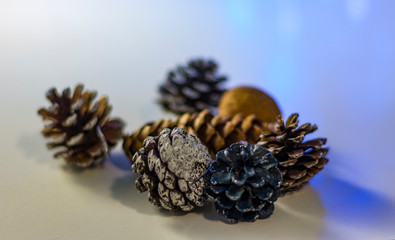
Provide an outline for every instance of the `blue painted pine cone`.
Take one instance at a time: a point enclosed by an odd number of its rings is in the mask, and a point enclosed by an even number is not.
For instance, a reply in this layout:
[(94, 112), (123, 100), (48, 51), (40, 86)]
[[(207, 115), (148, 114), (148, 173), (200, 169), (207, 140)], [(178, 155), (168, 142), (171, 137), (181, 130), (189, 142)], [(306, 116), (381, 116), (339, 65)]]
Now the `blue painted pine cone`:
[(252, 145), (245, 141), (241, 141), (233, 144), (228, 148), (217, 153), (217, 158), (211, 165), (205, 178), (207, 195), (215, 201), (215, 206), (218, 213), (224, 215), (230, 222), (235, 223), (239, 221), (247, 221), (252, 222), (258, 219), (263, 219), (269, 217), (274, 211), (274, 203), (280, 195), (280, 187), (282, 179), (281, 171), (277, 167), (277, 160), (271, 155), (270, 151), (258, 145)]

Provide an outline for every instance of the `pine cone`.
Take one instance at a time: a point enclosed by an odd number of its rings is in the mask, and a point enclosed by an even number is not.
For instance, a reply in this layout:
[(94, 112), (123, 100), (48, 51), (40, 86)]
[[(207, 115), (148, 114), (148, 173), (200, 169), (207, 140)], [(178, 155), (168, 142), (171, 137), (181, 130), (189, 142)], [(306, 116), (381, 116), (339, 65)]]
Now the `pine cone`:
[(230, 222), (234, 223), (240, 221), (248, 221), (252, 222), (259, 218), (263, 219), (268, 217), (273, 213), (274, 207), (273, 201), (276, 201), (280, 194), (280, 186), (282, 179), (281, 173), (277, 166), (277, 161), (268, 150), (258, 145), (255, 146), (244, 141), (238, 143), (234, 143), (228, 148), (217, 153), (217, 158), (210, 166), (206, 179), (206, 191), (208, 196), (214, 199), (217, 212), (225, 216)]
[(187, 66), (180, 66), (175, 70), (169, 72), (165, 83), (159, 87), (160, 96), (159, 102), (165, 110), (178, 114), (198, 112), (204, 109), (212, 108), (217, 106), (221, 96), (225, 90), (221, 86), (222, 82), (226, 81), (226, 77), (217, 75), (217, 64), (212, 60), (197, 59), (189, 61)]
[(136, 179), (136, 187), (141, 192), (149, 191), (149, 201), (156, 205), (168, 210), (175, 210), (190, 211), (196, 206), (202, 206), (205, 200), (204, 193), (204, 182), (203, 178), (197, 179), (206, 172), (211, 160), (207, 148), (201, 144), (198, 138), (192, 134), (188, 134), (184, 129), (178, 128), (171, 130), (167, 128), (162, 130), (158, 137), (147, 137), (144, 142), (144, 147), (139, 150), (132, 158), (132, 170), (137, 173), (143, 175)]
[(172, 128), (177, 127), (184, 128), (189, 133), (195, 134), (208, 149), (212, 158), (215, 158), (215, 154), (220, 150), (224, 149), (231, 144), (238, 141), (245, 140), (251, 143), (256, 143), (259, 139), (259, 135), (264, 129), (264, 123), (258, 121), (254, 115), (250, 115), (244, 118), (239, 114), (231, 118), (227, 118), (213, 115), (207, 110), (200, 111), (202, 112), (192, 114), (186, 113), (182, 115), (174, 120), (162, 120), (155, 122), (148, 123), (129, 136), (124, 137), (123, 148), (127, 156), (131, 159), (133, 155), (142, 145), (142, 141), (148, 136), (155, 136), (164, 128)]
[(327, 138), (319, 138), (303, 142), (306, 135), (317, 130), (317, 126), (309, 123), (303, 124), (298, 129), (298, 114), (295, 113), (290, 116), (285, 124), (281, 116), (278, 117), (276, 122), (273, 122), (268, 125), (268, 131), (263, 132), (259, 143), (258, 144), (271, 150), (274, 156), (278, 161), (280, 169), (283, 175), (283, 180), (281, 188), (283, 194), (297, 190), (310, 180), (313, 176), (323, 169), (324, 165), (329, 161), (325, 157), (329, 149), (321, 147), (326, 144)]
[(55, 159), (61, 157), (65, 159), (67, 163), (81, 167), (87, 167), (95, 165), (102, 162), (103, 157), (106, 153), (106, 150), (115, 146), (117, 142), (122, 136), (122, 129), (124, 125), (122, 121), (118, 119), (109, 119), (109, 114), (112, 108), (108, 103), (107, 98), (103, 97), (98, 101), (93, 104), (92, 102), (97, 95), (95, 91), (83, 91), (83, 85), (77, 85), (72, 96), (69, 88), (65, 89), (60, 96), (55, 88), (51, 89), (47, 92), (47, 98), (53, 104), (48, 108), (42, 108), (38, 110), (38, 114), (41, 115), (44, 120), (49, 122), (42, 131), (44, 137), (54, 139), (46, 144), (49, 149), (60, 148), (54, 155)]

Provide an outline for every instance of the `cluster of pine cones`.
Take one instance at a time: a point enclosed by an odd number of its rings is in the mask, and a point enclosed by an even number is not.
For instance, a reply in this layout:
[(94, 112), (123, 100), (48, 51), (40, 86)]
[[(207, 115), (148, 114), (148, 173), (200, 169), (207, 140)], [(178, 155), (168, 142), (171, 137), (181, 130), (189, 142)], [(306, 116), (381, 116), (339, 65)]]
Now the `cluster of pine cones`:
[(77, 85), (73, 92), (66, 88), (60, 95), (55, 89), (48, 90), (47, 97), (51, 103), (51, 107), (39, 109), (38, 113), (48, 123), (42, 131), (43, 136), (53, 139), (46, 145), (51, 149), (58, 149), (53, 157), (65, 159), (70, 165), (85, 168), (98, 165), (109, 156), (109, 152), (123, 136), (123, 150), (132, 163), (132, 170), (139, 175), (136, 181), (136, 187), (141, 192), (147, 191), (149, 201), (155, 205), (168, 210), (189, 211), (204, 204), (207, 198), (213, 199), (218, 213), (224, 215), (230, 222), (253, 221), (269, 217), (274, 211), (273, 203), (282, 195), (299, 189), (324, 167), (329, 160), (325, 157), (328, 151), (325, 137), (305, 141), (305, 136), (317, 130), (317, 126), (307, 123), (299, 126), (298, 114), (292, 114), (285, 122), (278, 107), (273, 99), (265, 93), (255, 88), (243, 87), (228, 90), (223, 87), (227, 77), (218, 73), (218, 65), (212, 60), (196, 59), (169, 72), (165, 82), (159, 88), (160, 98), (158, 102), (165, 110), (179, 115), (174, 119), (164, 119), (147, 123), (129, 135), (123, 135), (124, 122), (117, 118), (110, 118), (111, 107), (105, 96), (95, 102), (96, 91), (84, 91), (82, 85)]

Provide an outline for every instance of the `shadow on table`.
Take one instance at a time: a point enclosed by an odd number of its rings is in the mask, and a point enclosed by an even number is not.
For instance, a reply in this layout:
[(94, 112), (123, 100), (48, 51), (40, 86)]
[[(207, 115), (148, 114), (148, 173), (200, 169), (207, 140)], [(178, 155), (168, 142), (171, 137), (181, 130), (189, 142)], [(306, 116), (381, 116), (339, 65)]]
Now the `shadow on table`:
[[(148, 197), (148, 192), (141, 193), (136, 189), (135, 185), (135, 181), (137, 178), (137, 174), (129, 174), (122, 177), (117, 178), (112, 185), (111, 188), (112, 197), (122, 203), (123, 205), (135, 210), (140, 213), (144, 214), (157, 215), (165, 217), (184, 216), (188, 214), (187, 212), (177, 211), (171, 211), (165, 210), (155, 206), (149, 202)], [(213, 208), (213, 204), (206, 204), (204, 207), (193, 210), (192, 213), (203, 214), (207, 219), (214, 220), (226, 220), (226, 219), (217, 214)]]
[(327, 211), (327, 219), (345, 225), (353, 226), (357, 228), (369, 231), (373, 230), (381, 232), (393, 232), (393, 225), (395, 221), (395, 203), (380, 194), (337, 178), (331, 177), (327, 175), (317, 175), (312, 181), (312, 186), (318, 190), (319, 188), (322, 201)]
[(46, 146), (46, 142), (42, 136), (39, 132), (35, 132), (37, 133), (25, 134), (19, 137), (17, 141), (17, 145), (22, 151), (26, 156), (28, 159), (32, 159), (36, 161), (37, 163), (42, 164), (47, 164), (54, 168), (57, 167), (58, 162), (53, 157), (53, 152), (47, 149)]
[[(242, 222), (235, 224), (228, 224), (226, 219), (216, 213), (214, 205), (211, 201), (202, 208), (194, 212), (187, 215), (181, 219), (173, 218), (168, 221), (169, 228), (178, 233), (190, 239), (225, 239), (229, 240), (234, 239), (245, 239), (247, 235), (249, 239), (292, 239), (296, 236), (302, 236), (306, 239), (318, 239), (322, 233), (325, 211), (318, 194), (311, 186), (306, 186), (298, 192), (280, 198), (275, 204), (275, 210), (273, 214), (270, 218), (263, 220), (258, 220), (254, 223)], [(201, 215), (201, 217), (195, 215)]]
[[(61, 159), (57, 159), (53, 158), (53, 155), (56, 151), (56, 149), (50, 150), (46, 148), (46, 141), (40, 133), (36, 132), (31, 134), (25, 134), (19, 137), (17, 141), (17, 145), (28, 158), (32, 158), (40, 164), (50, 164), (54, 166), (54, 167), (58, 167), (59, 161), (64, 161)], [(117, 168), (121, 170), (131, 172), (131, 165), (130, 161), (123, 152), (116, 151), (112, 151), (110, 155), (110, 163)], [(67, 166), (63, 168), (75, 172), (81, 172), (82, 169), (75, 168)], [(85, 170), (93, 170), (91, 168)]]
[(145, 214), (154, 215), (158, 215), (166, 217), (173, 216), (182, 216), (187, 213), (181, 212), (172, 212), (161, 209), (151, 204), (148, 200), (148, 192), (141, 193), (136, 189), (135, 185), (135, 181), (138, 176), (131, 171), (131, 165), (129, 159), (122, 153), (118, 153), (111, 155), (110, 160), (111, 164), (123, 171), (127, 172), (129, 173), (121, 177), (117, 177), (113, 182), (111, 186), (111, 196), (118, 201), (123, 205), (140, 213)]
[[(115, 154), (111, 155), (110, 160), (111, 164), (115, 166), (119, 169), (125, 171), (129, 171), (129, 173), (121, 177), (116, 178), (113, 182), (111, 186), (111, 193), (112, 197), (128, 208), (133, 209), (142, 214), (157, 215), (165, 217), (184, 216), (188, 214), (188, 213), (180, 211), (168, 211), (155, 206), (149, 202), (148, 197), (148, 192), (141, 193), (136, 189), (135, 185), (135, 181), (138, 177), (137, 174), (131, 173), (131, 167), (130, 162), (125, 155), (120, 153)], [(226, 220), (218, 215), (212, 208), (212, 204), (208, 204), (201, 208), (196, 209), (191, 211), (203, 215), (209, 219), (214, 220)]]
[[(299, 191), (281, 198), (276, 202), (274, 214), (267, 220), (259, 220), (252, 224), (243, 222), (233, 225), (223, 224), (221, 218), (216, 215), (214, 207), (212, 203), (207, 204), (204, 208), (181, 219), (173, 218), (169, 221), (169, 225), (174, 231), (191, 239), (211, 238), (216, 239), (242, 239), (246, 236), (258, 239), (291, 239), (295, 237), (306, 239), (319, 239), (325, 236), (336, 236), (339, 226), (343, 229), (361, 229), (361, 232), (391, 233), (395, 219), (395, 207), (393, 202), (379, 194), (352, 184), (340, 179), (323, 174), (316, 175), (311, 184), (306, 186)], [(192, 216), (194, 214), (202, 214), (202, 218)]]
[[(72, 180), (99, 194), (105, 194), (110, 190), (111, 197), (125, 206), (142, 214), (157, 215), (165, 217), (176, 216), (181, 217), (169, 218), (166, 222), (172, 230), (189, 238), (241, 239), (247, 235), (258, 239), (264, 236), (268, 238), (292, 238), (292, 236), (302, 236), (306, 239), (317, 239), (327, 232), (324, 228), (324, 221), (335, 222), (342, 225), (362, 229), (391, 232), (392, 225), (395, 221), (395, 206), (390, 200), (379, 194), (326, 174), (320, 173), (312, 179), (311, 183), (299, 191), (281, 198), (274, 204), (276, 208), (273, 215), (268, 219), (252, 223), (224, 224), (227, 220), (215, 212), (214, 204), (210, 201), (203, 207), (195, 210), (189, 214), (177, 212), (163, 211), (149, 203), (147, 193), (139, 193), (135, 187), (134, 181), (138, 177), (131, 172), (129, 159), (121, 152), (114, 152), (105, 164), (94, 169), (80, 170), (65, 166), (63, 169)], [(23, 136), (18, 139), (18, 144), (25, 154), (32, 157), (40, 163), (45, 163), (49, 160), (44, 141), (38, 141), (41, 137), (39, 133)]]
[(140, 193), (136, 188), (134, 183), (137, 177), (137, 174), (128, 174), (122, 177), (116, 178), (111, 186), (111, 197), (118, 201), (123, 205), (127, 207), (135, 210), (140, 213), (145, 214), (150, 214), (148, 215), (156, 214), (155, 207), (148, 202), (147, 193)]
[(131, 172), (131, 162), (123, 152), (112, 152), (110, 158), (110, 163), (117, 168), (123, 171), (127, 172)]

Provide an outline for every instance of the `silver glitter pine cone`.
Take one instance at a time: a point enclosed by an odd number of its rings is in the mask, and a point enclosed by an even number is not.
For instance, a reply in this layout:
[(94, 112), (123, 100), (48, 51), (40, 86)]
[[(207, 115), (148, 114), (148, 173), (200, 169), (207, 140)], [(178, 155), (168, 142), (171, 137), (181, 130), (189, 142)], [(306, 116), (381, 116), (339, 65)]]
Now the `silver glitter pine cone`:
[(245, 141), (241, 141), (233, 144), (228, 148), (217, 153), (217, 158), (211, 165), (208, 172), (205, 177), (206, 181), (206, 191), (208, 196), (214, 199), (217, 212), (225, 217), (232, 223), (243, 221), (253, 222), (258, 219), (268, 218), (274, 211), (274, 203), (280, 195), (280, 186), (282, 179), (281, 171), (277, 167), (277, 160), (271, 155), (270, 151), (258, 145), (252, 145)]
[(155, 205), (168, 210), (174, 210), (191, 211), (194, 207), (203, 205), (205, 201), (204, 186), (204, 179), (199, 177), (205, 173), (211, 161), (208, 150), (194, 134), (188, 134), (184, 129), (178, 128), (170, 129), (164, 128), (157, 137), (150, 136), (146, 138), (141, 149), (135, 153), (132, 159), (132, 170), (141, 175), (136, 180), (136, 188), (141, 192), (148, 191), (148, 195), (149, 201)]

